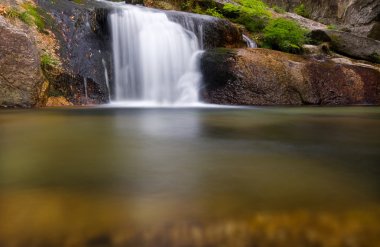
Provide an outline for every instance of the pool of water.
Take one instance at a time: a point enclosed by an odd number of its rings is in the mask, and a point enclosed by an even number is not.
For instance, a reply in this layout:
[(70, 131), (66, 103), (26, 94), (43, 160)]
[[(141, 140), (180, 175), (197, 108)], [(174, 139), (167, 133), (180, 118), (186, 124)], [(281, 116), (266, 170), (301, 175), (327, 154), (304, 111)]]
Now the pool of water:
[(19, 110), (0, 110), (0, 247), (91, 246), (332, 246), (380, 246), (380, 236), (380, 107), (313, 108), (305, 108), (123, 108), (90, 108)]

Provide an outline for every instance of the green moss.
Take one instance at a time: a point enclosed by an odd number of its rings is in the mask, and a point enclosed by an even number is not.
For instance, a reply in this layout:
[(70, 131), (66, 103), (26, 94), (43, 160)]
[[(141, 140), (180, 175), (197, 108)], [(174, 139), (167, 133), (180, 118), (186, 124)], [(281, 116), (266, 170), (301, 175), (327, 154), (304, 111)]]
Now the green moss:
[(302, 46), (306, 41), (306, 31), (299, 26), (296, 22), (289, 20), (280, 18), (271, 20), (264, 30), (264, 46), (270, 48), (287, 52), (296, 53), (300, 53), (302, 50)]
[(40, 58), (40, 62), (41, 68), (45, 70), (49, 67), (52, 67), (58, 64), (58, 61), (54, 59), (51, 55), (52, 54), (47, 53), (43, 53), (45, 54), (42, 54)]
[(230, 4), (226, 4), (223, 9), (223, 15), (227, 17), (233, 21), (243, 25), (251, 32), (260, 32), (263, 30), (270, 18), (270, 14), (268, 10), (266, 5), (262, 2), (257, 0), (240, 0), (241, 6)]
[(42, 10), (35, 6), (29, 3), (25, 3), (21, 6), (26, 10), (19, 16), (20, 20), (21, 20), (27, 24), (30, 25), (34, 24), (40, 32), (45, 32), (45, 21), (43, 17), (42, 16)]
[(326, 27), (330, 30), (336, 30), (337, 28), (335, 25), (331, 24)]
[(309, 12), (306, 8), (304, 4), (301, 4), (297, 6), (294, 10), (295, 13), (306, 18), (309, 18), (310, 17), (310, 13)]
[(276, 5), (272, 6), (272, 9), (276, 12), (282, 14), (286, 12), (284, 9)]
[(222, 18), (224, 17), (223, 14), (221, 14), (215, 7), (213, 8), (209, 8), (204, 12), (208, 15), (210, 15), (218, 18)]

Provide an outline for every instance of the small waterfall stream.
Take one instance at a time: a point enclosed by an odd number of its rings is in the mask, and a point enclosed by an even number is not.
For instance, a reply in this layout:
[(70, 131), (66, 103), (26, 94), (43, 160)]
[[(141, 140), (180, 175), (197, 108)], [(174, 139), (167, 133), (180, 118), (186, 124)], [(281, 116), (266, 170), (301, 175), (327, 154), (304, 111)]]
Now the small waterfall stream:
[(117, 9), (109, 16), (111, 25), (113, 56), (115, 91), (113, 102), (138, 102), (142, 104), (147, 103), (153, 105), (164, 105), (193, 104), (198, 102), (198, 89), (201, 77), (198, 65), (201, 51), (197, 37), (194, 33), (169, 20), (165, 13), (151, 10), (147, 8), (126, 5)]

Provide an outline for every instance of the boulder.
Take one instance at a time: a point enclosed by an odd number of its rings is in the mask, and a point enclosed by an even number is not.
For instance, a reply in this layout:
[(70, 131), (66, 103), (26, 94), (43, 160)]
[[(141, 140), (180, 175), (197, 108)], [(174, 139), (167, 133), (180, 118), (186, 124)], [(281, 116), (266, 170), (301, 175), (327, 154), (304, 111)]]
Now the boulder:
[(202, 90), (202, 97), (205, 102), (219, 104), (246, 105), (340, 105), (365, 104), (380, 104), (380, 66), (369, 64), (364, 64), (345, 58), (307, 57), (264, 49), (214, 49), (205, 52), (201, 60), (201, 66), (204, 77), (204, 82)]
[(0, 99), (0, 107), (32, 107), (38, 104), (43, 82), (44, 82), (40, 67), (40, 61), (38, 51), (33, 38), (24, 30), (14, 26), (1, 16), (0, 17)]
[(310, 35), (312, 39), (318, 40), (324, 42), (331, 42), (332, 49), (338, 53), (354, 58), (366, 60), (379, 63), (380, 55), (380, 41), (375, 40), (370, 38), (362, 37), (351, 33), (338, 31), (328, 30), (316, 30), (312, 31)]

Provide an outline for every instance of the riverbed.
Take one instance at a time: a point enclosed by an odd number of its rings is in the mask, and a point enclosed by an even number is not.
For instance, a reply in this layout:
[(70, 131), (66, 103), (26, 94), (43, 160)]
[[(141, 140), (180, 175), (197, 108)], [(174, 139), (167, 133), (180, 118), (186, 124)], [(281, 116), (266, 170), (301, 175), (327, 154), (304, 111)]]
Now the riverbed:
[(0, 247), (42, 246), (253, 246), (380, 246), (380, 111), (378, 107), (229, 108), (137, 108), (97, 107), (93, 108), (73, 108), (0, 111)]

